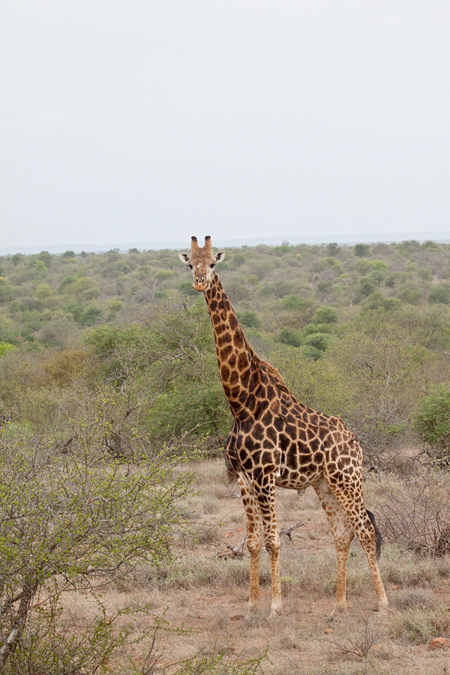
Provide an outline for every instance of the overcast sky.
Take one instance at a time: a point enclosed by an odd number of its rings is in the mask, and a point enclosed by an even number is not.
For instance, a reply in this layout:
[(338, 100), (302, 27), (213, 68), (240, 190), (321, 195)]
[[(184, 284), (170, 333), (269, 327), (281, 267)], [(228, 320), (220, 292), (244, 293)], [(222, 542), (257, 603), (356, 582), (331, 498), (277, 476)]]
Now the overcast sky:
[(403, 233), (450, 231), (450, 3), (446, 0), (123, 0), (0, 0), (0, 126), (1, 148), (0, 187), (0, 247), (93, 244), (110, 247), (126, 242), (189, 242), (190, 234), (211, 234), (214, 240), (284, 236)]

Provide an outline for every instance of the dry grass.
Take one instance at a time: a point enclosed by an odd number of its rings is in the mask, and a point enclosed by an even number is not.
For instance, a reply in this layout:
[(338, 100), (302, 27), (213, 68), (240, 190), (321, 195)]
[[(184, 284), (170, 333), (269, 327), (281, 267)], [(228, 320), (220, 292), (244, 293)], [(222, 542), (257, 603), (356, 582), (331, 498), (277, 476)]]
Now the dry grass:
[[(279, 529), (304, 521), (304, 526), (293, 533), (293, 541), (282, 538), (281, 567), (284, 607), (282, 617), (269, 622), (270, 596), (270, 568), (268, 555), (262, 555), (260, 611), (246, 620), (249, 577), (249, 558), (246, 552), (243, 559), (221, 559), (216, 556), (228, 543), (236, 547), (245, 534), (245, 520), (241, 500), (236, 498), (237, 486), (228, 484), (222, 461), (209, 460), (195, 464), (194, 471), (198, 493), (185, 499), (184, 506), (190, 533), (179, 539), (172, 563), (159, 570), (144, 565), (136, 570), (132, 581), (105, 590), (103, 599), (113, 608), (127, 606), (134, 608), (147, 604), (153, 617), (163, 617), (171, 626), (189, 628), (190, 634), (170, 634), (158, 665), (170, 675), (169, 665), (199, 653), (210, 654), (219, 648), (243, 660), (253, 658), (268, 649), (268, 660), (262, 664), (265, 675), (391, 675), (431, 675), (444, 674), (444, 664), (450, 670), (447, 653), (430, 653), (426, 647), (432, 636), (450, 636), (450, 556), (435, 558), (416, 554), (392, 543), (384, 546), (380, 565), (392, 608), (387, 617), (374, 612), (375, 597), (365, 557), (357, 542), (352, 543), (348, 568), (348, 612), (329, 623), (327, 619), (333, 607), (336, 584), (336, 555), (326, 519), (311, 488), (301, 495), (293, 491), (277, 491)], [(78, 616), (90, 616), (94, 609), (88, 597), (75, 593), (71, 601)], [(370, 478), (366, 483), (367, 501), (377, 514), (378, 487)], [(148, 625), (136, 626), (136, 635), (145, 634)]]
[(415, 554), (398, 546), (390, 544), (385, 544), (383, 548), (382, 558), (380, 562), (380, 566), (384, 580), (389, 583), (401, 585), (403, 587), (430, 587), (438, 585), (442, 579), (450, 576), (450, 556), (436, 559), (428, 555)]
[(436, 600), (435, 595), (428, 589), (417, 588), (415, 587), (401, 590), (397, 593), (395, 595), (391, 604), (395, 608), (401, 610), (408, 610), (412, 608), (418, 608), (430, 610), (435, 608)]
[(450, 474), (445, 470), (436, 469), (431, 466), (423, 467), (418, 466), (414, 473), (405, 478), (395, 474), (383, 474), (376, 478), (372, 477), (371, 482), (376, 484), (374, 491), (376, 495), (378, 521), (386, 540), (402, 545), (406, 549), (436, 556), (443, 556), (450, 553)]
[(416, 606), (406, 609), (401, 612), (393, 612), (391, 617), (389, 629), (391, 636), (395, 639), (403, 639), (416, 644), (425, 644), (435, 637), (444, 637), (449, 634), (450, 624), (450, 616), (447, 608), (441, 604), (437, 606), (425, 608), (420, 606)]

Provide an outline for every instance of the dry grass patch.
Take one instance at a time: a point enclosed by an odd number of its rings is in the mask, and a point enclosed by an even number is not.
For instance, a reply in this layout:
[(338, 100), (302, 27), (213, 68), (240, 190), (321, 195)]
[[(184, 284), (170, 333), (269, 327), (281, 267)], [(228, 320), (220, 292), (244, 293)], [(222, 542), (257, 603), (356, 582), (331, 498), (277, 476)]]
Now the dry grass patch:
[(333, 639), (333, 649), (336, 655), (355, 657), (358, 659), (366, 659), (372, 649), (379, 641), (379, 632), (371, 622), (365, 620), (362, 628), (360, 623), (354, 623), (349, 626), (345, 636), (337, 637)]
[(220, 544), (221, 537), (220, 536), (220, 530), (219, 526), (215, 524), (204, 523), (196, 526), (194, 533), (194, 541), (200, 544)]
[(446, 607), (442, 605), (438, 605), (433, 608), (411, 607), (405, 610), (392, 613), (390, 619), (389, 632), (393, 639), (402, 639), (415, 644), (425, 644), (435, 637), (441, 637), (448, 634), (450, 627), (450, 615)]
[(321, 507), (313, 488), (310, 487), (303, 491), (290, 490), (279, 488), (277, 490), (277, 500), (278, 510), (289, 516), (296, 511), (316, 510), (321, 509)]
[(218, 459), (204, 460), (190, 465), (189, 470), (194, 474), (194, 485), (202, 488), (202, 491), (206, 490), (208, 491), (213, 487), (227, 485), (228, 481), (227, 474), (224, 462), (222, 458)]
[(218, 499), (214, 497), (211, 497), (204, 500), (202, 506), (203, 504), (203, 510), (205, 514), (215, 514), (219, 512), (221, 508), (221, 507), (220, 503)]
[[(135, 572), (135, 582), (144, 588), (162, 591), (189, 590), (211, 586), (211, 589), (247, 588), (249, 584), (249, 561), (245, 559), (235, 559), (223, 560), (215, 558), (206, 558), (196, 557), (194, 561), (192, 558), (185, 558), (178, 562), (174, 562), (159, 569), (155, 569), (148, 567), (143, 567)], [(261, 574), (261, 586), (270, 586), (271, 580), (269, 565), (262, 565)]]
[(214, 497), (220, 500), (230, 499), (236, 496), (240, 497), (239, 488), (237, 484), (234, 483), (230, 485), (217, 484), (219, 485), (214, 486), (213, 493)]
[(382, 557), (380, 560), (380, 566), (384, 580), (387, 582), (405, 587), (428, 587), (437, 586), (441, 579), (450, 575), (450, 556), (445, 556), (444, 558), (436, 559), (428, 555), (423, 556), (403, 549), (403, 548), (389, 544), (383, 547)]
[[(335, 596), (337, 584), (336, 556), (334, 552), (328, 553), (323, 551), (319, 553), (311, 552), (302, 552), (285, 542), (282, 551), (281, 559), (282, 579), (282, 590), (284, 595), (298, 596), (316, 590), (323, 597)], [(365, 555), (357, 543), (350, 554), (347, 570), (347, 587), (349, 595), (360, 596), (373, 587)]]
[[(370, 659), (365, 662), (360, 664), (348, 663), (336, 665), (330, 664), (314, 668), (308, 668), (298, 673), (298, 675), (392, 675), (392, 668), (379, 663), (374, 659)], [(286, 671), (286, 675), (293, 675), (295, 670), (289, 671), (291, 672)]]
[(406, 610), (412, 608), (419, 608), (431, 610), (431, 609), (435, 608), (436, 602), (435, 596), (429, 589), (417, 588), (414, 587), (400, 590), (394, 595), (391, 601), (391, 607), (394, 607), (400, 610)]
[(181, 506), (180, 511), (181, 518), (187, 521), (197, 520), (201, 516), (193, 505), (191, 501)]
[(377, 502), (376, 513), (380, 528), (387, 541), (403, 545), (405, 549), (437, 556), (443, 556), (450, 552), (450, 473), (429, 466), (419, 468), (405, 480), (397, 475), (383, 473), (378, 479), (372, 478), (372, 491)]

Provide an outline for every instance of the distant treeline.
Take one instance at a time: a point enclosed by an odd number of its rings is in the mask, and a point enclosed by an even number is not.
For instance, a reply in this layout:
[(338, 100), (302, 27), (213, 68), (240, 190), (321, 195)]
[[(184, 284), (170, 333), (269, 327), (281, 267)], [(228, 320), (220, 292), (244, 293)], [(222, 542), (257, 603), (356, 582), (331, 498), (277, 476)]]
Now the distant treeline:
[[(0, 257), (0, 411), (11, 433), (53, 433), (59, 444), (76, 443), (78, 421), (84, 416), (104, 414), (104, 442), (111, 452), (131, 454), (141, 442), (155, 447), (175, 438), (185, 437), (193, 445), (219, 446), (230, 422), (217, 371), (212, 333), (203, 297), (193, 290), (191, 278), (173, 250), (139, 252), (132, 248), (126, 255), (115, 250), (103, 253), (15, 255)], [(361, 437), (374, 457), (398, 443), (427, 441), (420, 420), (427, 399), (447, 390), (450, 372), (450, 245), (406, 240), (398, 244), (316, 245), (290, 245), (229, 248), (218, 272), (253, 348), (280, 368), (290, 386), (303, 402), (343, 417)]]

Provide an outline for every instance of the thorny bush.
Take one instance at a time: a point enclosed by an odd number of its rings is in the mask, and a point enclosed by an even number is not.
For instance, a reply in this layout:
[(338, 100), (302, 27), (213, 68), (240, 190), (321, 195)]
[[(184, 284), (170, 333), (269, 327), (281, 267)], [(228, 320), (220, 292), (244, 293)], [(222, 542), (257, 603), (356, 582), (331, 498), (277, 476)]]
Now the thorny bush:
[[(0, 440), (0, 671), (4, 672), (5, 665), (20, 640), (23, 645), (32, 608), (36, 616), (36, 608), (82, 583), (85, 588), (99, 583), (99, 576), (106, 582), (130, 572), (139, 561), (147, 561), (157, 566), (170, 557), (170, 547), (177, 528), (182, 522), (176, 501), (190, 489), (189, 474), (171, 478), (171, 467), (163, 455), (126, 466), (86, 446), (71, 454), (56, 453), (51, 440), (9, 440)], [(50, 625), (47, 630), (57, 630), (56, 625)]]

